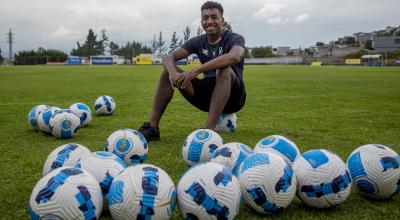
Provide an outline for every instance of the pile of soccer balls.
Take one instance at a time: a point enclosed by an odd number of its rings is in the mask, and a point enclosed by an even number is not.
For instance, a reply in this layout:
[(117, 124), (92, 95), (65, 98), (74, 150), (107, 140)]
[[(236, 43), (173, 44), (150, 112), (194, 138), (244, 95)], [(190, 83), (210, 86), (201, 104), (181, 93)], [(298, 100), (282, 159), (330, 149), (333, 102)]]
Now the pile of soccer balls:
[(289, 206), (296, 194), (303, 203), (314, 208), (326, 208), (343, 203), (350, 194), (352, 186), (367, 198), (383, 199), (390, 198), (400, 191), (400, 156), (388, 147), (376, 144), (363, 145), (355, 150), (349, 157), (346, 165), (340, 157), (329, 151), (322, 149), (311, 150), (302, 154), (295, 143), (281, 135), (273, 135), (262, 138), (253, 149), (244, 144), (235, 142), (224, 144), (220, 134), (208, 129), (198, 129), (187, 136), (182, 147), (183, 160), (191, 167), (181, 177), (176, 188), (168, 174), (159, 167), (149, 164), (142, 164), (147, 160), (148, 143), (140, 133), (132, 129), (121, 129), (111, 134), (107, 139), (103, 151), (91, 153), (86, 147), (78, 144), (68, 144), (58, 147), (48, 156), (43, 169), (43, 176), (33, 189), (30, 201), (30, 213), (33, 220), (44, 217), (66, 219), (98, 219), (103, 210), (109, 210), (114, 219), (170, 219), (177, 204), (184, 219), (233, 219), (238, 215), (243, 197), (246, 204), (260, 214), (272, 214), (280, 211)]
[(179, 182), (177, 189), (178, 204), (181, 213), (185, 219), (209, 219), (213, 216), (217, 218), (233, 219), (238, 213), (242, 196), (246, 204), (260, 214), (273, 214), (289, 206), (296, 194), (303, 203), (314, 208), (326, 208), (338, 205), (344, 202), (350, 194), (352, 185), (362, 195), (368, 198), (385, 199), (392, 197), (400, 191), (400, 157), (395, 151), (383, 145), (375, 144), (363, 145), (356, 149), (349, 157), (346, 165), (340, 157), (332, 152), (322, 149), (311, 150), (301, 154), (296, 144), (287, 138), (279, 135), (271, 135), (260, 140), (253, 149), (241, 143), (230, 143), (222, 144), (222, 138), (212, 130), (200, 129), (191, 133), (184, 142), (182, 148), (183, 158), (188, 165), (195, 165), (184, 174)]
[[(28, 121), (30, 126), (35, 130), (39, 130), (45, 133), (51, 134), (58, 138), (70, 138), (74, 136), (80, 129), (88, 125), (92, 120), (92, 115), (91, 110), (86, 104), (82, 103), (76, 103), (65, 109), (61, 109), (57, 107), (40, 104), (32, 108), (28, 115)], [(100, 96), (95, 103), (95, 110), (98, 115), (111, 115), (115, 110), (115, 103), (113, 99), (108, 96)]]

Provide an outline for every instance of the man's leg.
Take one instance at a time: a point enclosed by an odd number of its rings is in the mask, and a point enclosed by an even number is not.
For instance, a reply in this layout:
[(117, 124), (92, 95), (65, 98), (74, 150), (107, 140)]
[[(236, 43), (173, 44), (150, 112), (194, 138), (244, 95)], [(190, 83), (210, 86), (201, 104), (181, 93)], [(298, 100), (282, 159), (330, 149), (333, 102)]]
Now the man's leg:
[(205, 128), (211, 129), (215, 129), (216, 123), (218, 118), (221, 114), (230, 96), (231, 88), (236, 79), (236, 76), (234, 72), (231, 67), (228, 67), (217, 71), (216, 76), (216, 84), (211, 97), (210, 106), (207, 120), (205, 124)]
[(158, 125), (160, 121), (161, 117), (172, 98), (175, 91), (171, 88), (171, 84), (170, 84), (168, 72), (164, 69), (160, 77), (159, 85), (158, 86), (157, 91), (154, 97), (152, 111), (150, 119), (150, 124), (153, 128), (157, 129)]

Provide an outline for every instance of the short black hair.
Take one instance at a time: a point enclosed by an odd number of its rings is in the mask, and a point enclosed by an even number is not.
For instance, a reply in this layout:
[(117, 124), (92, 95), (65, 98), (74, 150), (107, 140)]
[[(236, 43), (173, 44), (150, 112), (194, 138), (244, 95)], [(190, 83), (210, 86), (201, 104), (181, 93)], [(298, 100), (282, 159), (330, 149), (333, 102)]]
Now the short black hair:
[(212, 1), (208, 1), (204, 3), (201, 7), (201, 11), (203, 11), (205, 9), (214, 9), (214, 8), (218, 9), (221, 15), (223, 15), (223, 8), (221, 4), (217, 2)]

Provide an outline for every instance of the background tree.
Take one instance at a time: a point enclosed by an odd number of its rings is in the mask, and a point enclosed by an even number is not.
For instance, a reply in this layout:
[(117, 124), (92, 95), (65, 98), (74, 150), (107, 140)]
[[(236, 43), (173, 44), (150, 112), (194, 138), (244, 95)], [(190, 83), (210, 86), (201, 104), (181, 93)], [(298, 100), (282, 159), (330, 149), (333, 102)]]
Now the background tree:
[(2, 52), (0, 47), (0, 63), (2, 63), (3, 59), (1, 52)]
[(152, 53), (156, 53), (157, 47), (157, 35), (155, 34), (154, 33), (153, 38), (151, 42), (151, 45)]
[(97, 46), (98, 52), (99, 54), (104, 55), (107, 47), (108, 47), (108, 42), (109, 38), (106, 35), (106, 30), (104, 29), (102, 29), (101, 32), (100, 40), (97, 42)]
[(96, 39), (97, 37), (97, 35), (95, 35), (92, 29), (89, 29), (88, 35), (85, 42), (86, 48), (86, 54), (89, 58), (89, 56), (98, 55), (98, 43)]
[(231, 31), (232, 31), (232, 28), (229, 22), (228, 21), (224, 21), (223, 26), (225, 28)]
[(252, 57), (257, 58), (273, 57), (274, 55), (272, 53), (272, 48), (270, 47), (254, 47), (253, 49), (252, 47), (251, 53)]
[(165, 45), (165, 41), (162, 36), (162, 31), (160, 31), (158, 36), (158, 38), (156, 34), (154, 34), (153, 39), (151, 44), (152, 50), (154, 54), (163, 55), (166, 49), (167, 49)]
[(85, 43), (81, 45), (78, 41), (77, 44), (77, 49), (73, 48), (70, 54), (76, 56), (89, 57), (93, 55), (98, 55), (100, 54), (99, 49), (99, 41), (96, 40), (97, 36), (94, 33), (92, 29), (89, 29), (86, 39)]
[(109, 51), (111, 55), (118, 55), (119, 45), (112, 41), (111, 41), (109, 45)]
[(372, 40), (367, 40), (365, 44), (365, 49), (372, 50), (373, 50), (373, 44)]
[(169, 48), (169, 53), (170, 53), (176, 50), (179, 46), (179, 39), (176, 35), (176, 31), (174, 32), (173, 33), (171, 38), (171, 42)]
[(17, 64), (23, 65), (26, 64), (45, 64), (48, 62), (65, 62), (68, 56), (67, 54), (61, 51), (53, 49), (45, 49), (41, 47), (40, 47), (36, 50), (38, 51), (31, 50), (25, 51), (20, 51), (15, 54), (16, 65)]
[(200, 24), (197, 29), (197, 36), (199, 36), (203, 34), (203, 29)]
[(245, 58), (251, 58), (251, 56), (250, 49), (246, 47), (245, 46), (244, 57)]
[(183, 31), (184, 39), (183, 37), (184, 42), (185, 42), (190, 39), (190, 31), (191, 33), (189, 26), (186, 26), (185, 30)]

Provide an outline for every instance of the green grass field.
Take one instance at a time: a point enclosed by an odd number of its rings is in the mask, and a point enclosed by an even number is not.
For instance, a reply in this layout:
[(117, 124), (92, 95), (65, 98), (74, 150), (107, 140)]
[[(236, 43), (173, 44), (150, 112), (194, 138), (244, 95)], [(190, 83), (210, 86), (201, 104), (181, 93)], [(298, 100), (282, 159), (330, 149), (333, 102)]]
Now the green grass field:
[[(63, 144), (71, 142), (82, 144), (93, 151), (103, 150), (103, 143), (112, 132), (121, 128), (131, 128), (136, 129), (149, 117), (153, 97), (161, 70), (161, 66), (18, 66), (14, 67), (0, 66), (0, 159), (0, 219), (29, 219), (28, 205), (31, 192), (37, 181), (41, 178), (42, 168), (48, 154), (55, 148)], [(274, 134), (286, 136), (297, 144), (302, 152), (318, 148), (323, 148), (333, 151), (345, 160), (356, 147), (370, 143), (378, 143), (386, 145), (400, 153), (400, 68), (380, 67), (348, 67), (272, 66), (245, 66), (245, 80), (248, 96), (245, 107), (238, 113), (238, 130), (233, 134), (221, 134), (225, 142), (241, 142), (252, 147), (263, 137)], [(177, 184), (180, 177), (188, 167), (183, 160), (181, 154), (181, 145), (186, 136), (194, 130), (202, 127), (207, 115), (191, 106), (180, 94), (176, 93), (160, 124), (161, 141), (150, 143), (147, 163), (151, 163), (165, 170)], [(75, 138), (62, 140), (34, 131), (28, 125), (27, 114), (34, 105), (45, 104), (65, 108), (74, 103), (81, 102), (88, 104), (94, 111), (94, 102), (97, 97), (104, 94), (112, 96), (116, 100), (117, 106), (116, 112), (110, 117), (101, 117), (93, 115), (92, 123), (86, 128), (81, 129)], [(387, 201), (366, 200), (354, 191), (342, 205), (322, 211), (305, 207), (297, 197), (288, 208), (272, 218), (279, 219), (398, 219), (400, 215), (400, 194)], [(247, 206), (243, 205), (237, 219), (267, 219), (272, 217), (258, 215)], [(177, 210), (173, 219), (182, 219)], [(101, 219), (111, 219), (110, 214), (105, 214)]]

